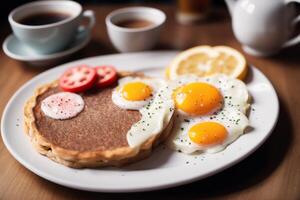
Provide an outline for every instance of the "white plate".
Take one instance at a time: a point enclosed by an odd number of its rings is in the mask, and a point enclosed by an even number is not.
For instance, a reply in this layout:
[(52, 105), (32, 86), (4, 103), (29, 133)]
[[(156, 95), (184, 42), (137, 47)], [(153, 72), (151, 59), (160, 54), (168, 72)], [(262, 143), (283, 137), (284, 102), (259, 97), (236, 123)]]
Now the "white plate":
[(162, 76), (162, 70), (174, 56), (176, 52), (164, 52), (151, 52), (111, 55), (89, 58), (62, 65), (53, 69), (47, 71), (37, 76), (20, 88), (11, 99), (7, 105), (3, 114), (1, 129), (3, 140), (7, 148), (14, 157), (24, 166), (36, 174), (51, 181), (68, 187), (91, 191), (114, 192), (125, 192), (144, 191), (160, 189), (179, 185), (201, 179), (212, 175), (233, 165), (246, 157), (260, 146), (270, 134), (277, 121), (279, 109), (278, 99), (273, 87), (266, 77), (255, 67), (251, 67), (247, 83), (249, 91), (253, 97), (253, 103), (250, 115), (250, 122), (253, 130), (241, 137), (222, 152), (214, 154), (205, 154), (197, 156), (186, 155), (166, 149), (162, 146), (155, 150), (151, 157), (147, 159), (120, 169), (115, 168), (95, 169), (72, 169), (56, 163), (37, 153), (32, 146), (28, 138), (23, 131), (23, 106), (26, 100), (32, 95), (35, 88), (40, 85), (51, 81), (55, 79), (68, 67), (81, 63), (92, 65), (109, 64), (115, 65), (119, 70), (129, 70), (142, 71), (149, 75)]

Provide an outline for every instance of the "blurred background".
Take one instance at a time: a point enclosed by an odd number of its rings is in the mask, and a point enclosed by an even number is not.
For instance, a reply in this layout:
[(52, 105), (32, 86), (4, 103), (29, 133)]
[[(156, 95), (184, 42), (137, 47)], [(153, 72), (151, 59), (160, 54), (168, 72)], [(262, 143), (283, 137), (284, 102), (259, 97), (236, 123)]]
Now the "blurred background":
[[(97, 25), (98, 27), (105, 26), (104, 20), (108, 13), (115, 9), (130, 6), (147, 6), (160, 9), (167, 14), (167, 19), (166, 26), (163, 31), (165, 33), (172, 33), (172, 35), (166, 34), (161, 34), (161, 42), (157, 45), (155, 49), (166, 50), (174, 49), (181, 50), (202, 44), (235, 46), (236, 41), (241, 42), (233, 37), (234, 33), (232, 27), (231, 18), (227, 7), (224, 0), (74, 0), (84, 6), (84, 9), (88, 9), (95, 10)], [(116, 52), (110, 43), (106, 32), (101, 29), (93, 29), (92, 43), (88, 44), (90, 49), (94, 49), (93, 53), (84, 54), (85, 50), (81, 52), (80, 56), (91, 56)], [(29, 2), (34, 2), (31, 0), (10, 0), (5, 2), (0, 8), (0, 24), (4, 27), (9, 27), (8, 18), (8, 14), (15, 8)], [(300, 22), (291, 28), (291, 23), (284, 23), (284, 30), (295, 29), (292, 31), (288, 31), (290, 38), (294, 37), (300, 33)], [(0, 36), (1, 42), (11, 32), (11, 28), (2, 28)], [(252, 27), (247, 21), (248, 32), (260, 32), (256, 26)], [(296, 10), (295, 15), (300, 12), (300, 4), (292, 3)], [(269, 3), (274, 5), (281, 1), (270, 0)], [(261, 30), (267, 29), (261, 19), (259, 20), (262, 25)], [(281, 31), (272, 31), (276, 33), (281, 33)], [(240, 48), (241, 44), (236, 47)], [(300, 46), (299, 44), (295, 46)]]
[[(81, 3), (82, 4), (121, 4), (127, 3), (139, 5), (144, 5), (148, 3), (158, 3), (169, 4), (173, 4), (175, 5), (177, 1), (175, 0), (76, 0), (76, 1)], [(5, 4), (1, 5), (0, 10), (0, 17), (1, 22), (3, 22), (7, 21), (7, 16), (12, 9), (18, 6), (28, 2), (30, 2), (33, 0), (8, 0), (10, 1), (5, 1)], [(210, 1), (213, 6), (224, 6), (225, 8), (225, 4), (224, 1), (216, 0), (212, 0)]]

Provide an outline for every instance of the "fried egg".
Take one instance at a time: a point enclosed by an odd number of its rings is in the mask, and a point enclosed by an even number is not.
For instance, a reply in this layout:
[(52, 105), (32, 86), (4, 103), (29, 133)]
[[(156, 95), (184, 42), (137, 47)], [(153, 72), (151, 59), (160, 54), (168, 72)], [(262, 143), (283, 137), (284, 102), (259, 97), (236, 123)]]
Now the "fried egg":
[(250, 105), (248, 102), (249, 96), (246, 85), (242, 81), (231, 78), (225, 75), (216, 75), (209, 77), (202, 78), (191, 75), (185, 75), (170, 83), (170, 86), (173, 90), (172, 97), (175, 103), (176, 111), (176, 115), (175, 126), (172, 131), (172, 135), (169, 139), (168, 146), (173, 149), (178, 150), (184, 153), (191, 153), (199, 151), (203, 152), (214, 153), (222, 150), (244, 133), (244, 131), (249, 124), (248, 120), (245, 114)]
[(173, 115), (175, 108), (174, 102), (172, 99), (172, 91), (169, 87), (166, 81), (160, 79), (150, 78), (130, 77), (126, 77), (119, 80), (117, 88), (113, 91), (112, 96), (112, 101), (118, 106), (123, 109), (138, 110), (141, 114), (141, 119), (136, 123), (132, 125), (130, 129), (127, 133), (127, 141), (130, 147), (134, 148), (138, 147), (154, 135), (160, 134), (169, 123)]
[(164, 83), (163, 81), (159, 79), (155, 79), (135, 77), (127, 77), (120, 79), (118, 82), (118, 87), (113, 91), (112, 96), (112, 101), (119, 107), (123, 109), (140, 110), (143, 106), (147, 105), (157, 92), (158, 90)]
[(241, 135), (242, 135), (245, 129), (249, 124), (247, 117), (241, 112), (234, 109), (230, 109), (228, 110), (223, 110), (215, 114), (209, 116), (197, 117), (192, 117), (188, 118), (184, 116), (180, 115), (176, 118), (175, 126), (173, 128), (172, 135), (169, 139), (169, 143), (168, 144), (172, 149), (180, 151), (188, 154), (193, 153), (198, 151), (202, 152), (215, 153), (223, 150), (230, 144), (234, 141)]

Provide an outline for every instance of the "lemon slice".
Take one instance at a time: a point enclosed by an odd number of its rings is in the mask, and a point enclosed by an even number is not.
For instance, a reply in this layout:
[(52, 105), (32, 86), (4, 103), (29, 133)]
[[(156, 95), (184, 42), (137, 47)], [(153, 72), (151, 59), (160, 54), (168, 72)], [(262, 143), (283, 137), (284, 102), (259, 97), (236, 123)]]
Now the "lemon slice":
[(247, 68), (246, 61), (243, 55), (236, 50), (232, 48), (224, 46), (217, 46), (213, 47), (207, 46), (198, 46), (182, 52), (174, 58), (174, 59), (166, 70), (166, 77), (172, 80), (177, 78), (178, 76), (186, 74), (194, 74), (201, 77), (220, 73), (225, 74), (231, 77), (236, 78), (243, 80), (246, 76), (247, 72)]

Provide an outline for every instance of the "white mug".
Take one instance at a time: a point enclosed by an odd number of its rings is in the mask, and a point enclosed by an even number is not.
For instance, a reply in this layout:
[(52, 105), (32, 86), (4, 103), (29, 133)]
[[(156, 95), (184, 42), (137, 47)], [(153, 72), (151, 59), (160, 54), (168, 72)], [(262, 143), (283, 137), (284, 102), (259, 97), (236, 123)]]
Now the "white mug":
[[(49, 1), (38, 1), (29, 3), (16, 8), (10, 13), (8, 18), (13, 32), (18, 39), (29, 47), (29, 49), (39, 54), (46, 54), (53, 53), (59, 51), (63, 49), (72, 42), (72, 41), (81, 30), (90, 31), (95, 23), (95, 19), (94, 14), (91, 10), (82, 11), (82, 7), (79, 3), (72, 1), (66, 1), (53, 0)], [(21, 24), (20, 21), (24, 18), (35, 14), (46, 13), (52, 13), (50, 12), (58, 13), (62, 13), (68, 15), (66, 19), (54, 23), (42, 25), (29, 25)], [(83, 17), (89, 18), (89, 25), (84, 29), (80, 24)]]
[(233, 32), (237, 39), (242, 45), (245, 52), (257, 56), (265, 56), (272, 55), (278, 52), (283, 48), (291, 46), (300, 43), (300, 35), (290, 38), (297, 23), (300, 22), (300, 15), (296, 16), (295, 11), (291, 4), (294, 3), (300, 3), (300, 0), (226, 0), (232, 19)]
[[(109, 37), (114, 46), (118, 51), (123, 52), (132, 52), (146, 50), (151, 49), (157, 43), (159, 36), (161, 30), (166, 19), (165, 14), (161, 11), (157, 9), (148, 7), (130, 7), (116, 10), (109, 14), (106, 18), (106, 24)], [(147, 20), (152, 22), (153, 24), (145, 27), (139, 28), (129, 28), (117, 26), (118, 23), (124, 20), (128, 20), (129, 19), (142, 19)]]

